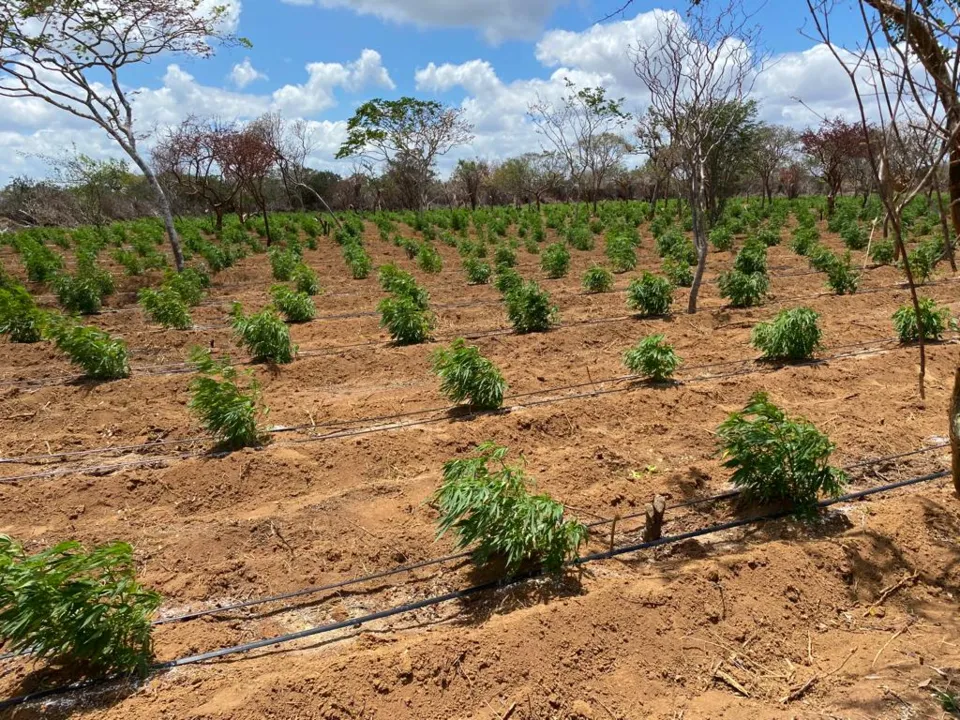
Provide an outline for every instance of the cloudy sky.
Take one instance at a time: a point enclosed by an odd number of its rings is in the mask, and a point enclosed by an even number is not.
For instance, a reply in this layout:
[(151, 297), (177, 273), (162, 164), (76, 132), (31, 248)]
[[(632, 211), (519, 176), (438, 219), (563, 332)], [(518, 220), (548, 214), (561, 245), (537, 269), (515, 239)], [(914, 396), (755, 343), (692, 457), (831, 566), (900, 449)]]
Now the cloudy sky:
[[(622, 5), (622, 0), (242, 0), (234, 5), (231, 20), (239, 34), (250, 39), (254, 46), (221, 51), (213, 60), (163, 56), (126, 74), (126, 86), (136, 90), (137, 128), (146, 134), (179, 121), (189, 114), (243, 120), (273, 110), (312, 122), (317, 146), (310, 165), (348, 172), (350, 166), (333, 159), (353, 110), (367, 98), (412, 95), (461, 106), (474, 126), (475, 141), (444, 161), (447, 169), (456, 157), (477, 156), (492, 160), (540, 148), (540, 141), (525, 113), (536, 97), (559, 97), (566, 77), (582, 85), (604, 85), (637, 113), (645, 108), (645, 94), (629, 60), (629, 48), (654, 36), (658, 14), (673, 10), (684, 12), (687, 3), (637, 0), (622, 13), (604, 20)], [(849, 113), (853, 107), (849, 83), (828, 51), (810, 39), (805, 3), (789, 0), (745, 0), (772, 59), (754, 89), (763, 119), (800, 127), (817, 122), (817, 117)], [(47, 172), (40, 156), (56, 155), (72, 147), (96, 157), (121, 156), (100, 129), (36, 101), (0, 99), (0, 184), (17, 175), (43, 177)], [(855, 19), (844, 9), (834, 25)]]

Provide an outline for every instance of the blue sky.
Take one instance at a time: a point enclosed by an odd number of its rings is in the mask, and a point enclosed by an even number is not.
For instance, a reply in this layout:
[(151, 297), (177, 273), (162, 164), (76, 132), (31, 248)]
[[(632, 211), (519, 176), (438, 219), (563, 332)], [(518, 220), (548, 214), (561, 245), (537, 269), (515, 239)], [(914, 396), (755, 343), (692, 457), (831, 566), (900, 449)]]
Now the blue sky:
[[(627, 55), (627, 47), (656, 31), (656, 10), (687, 11), (686, 0), (662, 2), (636, 0), (623, 14), (596, 24), (620, 5), (616, 0), (234, 0), (235, 32), (251, 40), (253, 48), (223, 48), (212, 60), (164, 56), (125, 75), (124, 83), (137, 92), (138, 125), (148, 146), (153, 134), (193, 113), (243, 121), (272, 110), (308, 120), (313, 126), (317, 148), (310, 161), (314, 166), (347, 169), (332, 160), (344, 132), (343, 125), (358, 104), (373, 97), (421, 96), (460, 106), (475, 127), (476, 141), (454, 155), (482, 157), (494, 161), (515, 153), (538, 149), (539, 141), (526, 116), (527, 105), (539, 95), (553, 98), (562, 92), (562, 78), (570, 77), (582, 85), (603, 84), (641, 112), (646, 102)], [(849, 84), (829, 55), (799, 31), (808, 22), (805, 2), (745, 0), (773, 62), (754, 90), (765, 119), (800, 126), (815, 122), (817, 115), (845, 114), (850, 108)], [(119, 153), (99, 129), (30, 103), (0, 99), (0, 181), (19, 174), (41, 176), (47, 172), (37, 156), (57, 154), (73, 146), (94, 156), (115, 156)], [(832, 24), (850, 34), (858, 19), (842, 1)]]

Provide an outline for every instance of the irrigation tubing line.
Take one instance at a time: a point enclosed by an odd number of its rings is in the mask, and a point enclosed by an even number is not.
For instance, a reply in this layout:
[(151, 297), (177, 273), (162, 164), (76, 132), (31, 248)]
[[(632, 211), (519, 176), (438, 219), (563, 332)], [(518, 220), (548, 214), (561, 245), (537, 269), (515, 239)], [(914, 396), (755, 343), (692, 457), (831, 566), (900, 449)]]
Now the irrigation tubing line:
[[(544, 577), (543, 570), (506, 579), (491, 581), (378, 611), (359, 617), (318, 626), (300, 631), (271, 637), (154, 664), (149, 669), (154, 672), (202, 663), (236, 654), (244, 654), (261, 649), (347, 629), (358, 629), (366, 624), (457, 600), (463, 600), (491, 590), (505, 589)], [(654, 540), (620, 546), (609, 550), (590, 554), (568, 561), (567, 565), (575, 567), (673, 544), (738, 528), (785, 518), (792, 513), (788, 510), (781, 511), (734, 520)], [(817, 506), (821, 509), (949, 476), (949, 470), (934, 473), (846, 494), (839, 497), (820, 501)], [(76, 685), (61, 686), (0, 701), (0, 711), (37, 701), (116, 681), (123, 678), (106, 678)]]
[[(387, 432), (434, 424), (453, 419), (449, 414), (462, 406), (448, 406), (442, 408), (413, 411), (377, 418), (329, 421), (324, 423), (280, 428), (271, 432), (290, 432), (323, 427), (343, 428), (322, 434), (309, 434), (303, 438), (290, 440), (288, 444), (293, 445), (354, 437), (381, 432)], [(621, 393), (634, 389), (633, 385), (602, 389), (597, 385), (639, 380), (641, 376), (633, 375), (580, 383), (511, 396), (517, 398), (588, 387), (595, 388), (589, 392), (575, 393), (518, 403), (494, 410), (473, 410), (463, 416), (469, 418), (506, 414), (516, 411), (568, 401)], [(196, 450), (170, 455), (153, 457), (81, 468), (64, 468), (0, 477), (0, 484), (11, 484), (24, 480), (73, 475), (103, 474), (124, 469), (154, 465), (205, 456), (213, 458), (229, 455), (226, 451)], [(803, 367), (816, 366), (840, 359), (879, 352), (877, 348), (867, 347), (892, 342), (888, 340), (841, 345), (836, 347), (866, 347), (858, 352), (847, 352), (803, 362), (781, 365), (774, 364), (735, 372), (699, 376), (687, 379), (684, 383), (703, 382), (740, 375), (776, 372), (785, 367)], [(389, 420), (433, 414), (444, 413), (438, 417), (352, 428), (348, 426), (379, 420)], [(84, 451), (90, 454), (103, 454), (114, 450), (111, 448), (103, 448)], [(16, 464), (16, 458), (2, 458), (8, 464)], [(743, 365), (757, 360), (748, 359), (734, 362)], [(50, 453), (50, 459), (61, 457), (60, 453)], [(712, 366), (726, 365), (718, 362)], [(191, 439), (184, 444), (195, 442)]]

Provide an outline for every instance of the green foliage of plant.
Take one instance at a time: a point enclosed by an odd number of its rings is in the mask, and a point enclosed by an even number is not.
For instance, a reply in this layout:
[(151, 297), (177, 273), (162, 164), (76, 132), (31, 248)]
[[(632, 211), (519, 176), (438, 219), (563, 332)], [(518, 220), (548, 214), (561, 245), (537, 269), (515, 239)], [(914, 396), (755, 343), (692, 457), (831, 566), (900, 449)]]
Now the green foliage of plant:
[(192, 327), (192, 319), (187, 306), (179, 292), (173, 286), (165, 285), (157, 289), (143, 288), (138, 295), (139, 302), (151, 320), (165, 327), (184, 330)]
[(594, 264), (584, 274), (582, 281), (582, 286), (586, 293), (603, 293), (608, 292), (612, 289), (614, 282), (613, 274), (609, 270), (602, 266)]
[(558, 321), (558, 308), (552, 304), (548, 293), (539, 286), (536, 282), (531, 280), (516, 287), (506, 295), (506, 305), (508, 318), (517, 333), (545, 332)]
[(317, 273), (310, 267), (301, 261), (295, 268), (291, 277), (297, 292), (305, 294), (309, 296), (315, 296), (321, 293), (323, 289), (320, 284)]
[(852, 264), (850, 253), (848, 250), (842, 258), (833, 255), (834, 260), (828, 264), (826, 269), (827, 277), (827, 284), (837, 295), (854, 294), (859, 286), (859, 276)]
[(926, 241), (921, 243), (912, 251), (908, 255), (909, 266), (915, 283), (921, 285), (926, 283), (931, 277), (942, 254), (942, 245), (937, 241)]
[(301, 323), (311, 321), (316, 316), (316, 309), (313, 301), (308, 294), (294, 290), (284, 285), (274, 285), (270, 290), (274, 305), (285, 317), (287, 323)]
[(815, 351), (821, 347), (822, 331), (818, 324), (819, 314), (809, 308), (801, 307), (782, 311), (771, 321), (758, 323), (753, 329), (751, 336), (751, 344), (763, 353), (764, 358), (798, 361), (812, 358)]
[(894, 263), (895, 251), (895, 244), (893, 240), (887, 239), (877, 239), (872, 243), (869, 252), (870, 261), (879, 266), (888, 265)]
[(33, 282), (47, 282), (51, 280), (59, 273), (63, 266), (63, 260), (60, 255), (36, 240), (30, 239), (25, 239), (21, 241), (15, 241), (15, 246), (19, 252), (21, 259), (27, 272), (28, 279)]
[(635, 246), (629, 235), (618, 233), (606, 238), (605, 245), (605, 254), (610, 262), (611, 268), (614, 273), (623, 273), (634, 269), (637, 264), (637, 259), (635, 250)]
[(781, 235), (779, 229), (768, 225), (763, 225), (752, 234), (750, 241), (761, 244), (766, 247), (770, 247), (778, 245), (781, 241)]
[(584, 251), (591, 251), (594, 247), (594, 238), (590, 228), (584, 225), (576, 224), (578, 225), (571, 225), (567, 230), (566, 235), (566, 239), (570, 246), (577, 250)]
[(834, 497), (841, 493), (846, 481), (845, 472), (827, 464), (835, 446), (815, 426), (802, 418), (790, 418), (762, 392), (757, 392), (742, 411), (733, 413), (719, 427), (717, 432), (725, 461), (724, 467), (733, 470), (732, 483), (743, 492), (747, 501), (763, 503), (788, 501), (799, 515), (809, 516), (816, 514), (818, 499), (821, 493)]
[(103, 545), (88, 551), (78, 542), (63, 542), (34, 555), (28, 555), (20, 544), (5, 535), (0, 535), (0, 638), (10, 652), (30, 652), (35, 659), (45, 659), (92, 676), (117, 672), (145, 674), (153, 655), (151, 617), (161, 603), (160, 595), (146, 589), (137, 581), (132, 549), (126, 542)]
[(641, 277), (632, 281), (628, 287), (627, 296), (628, 307), (639, 312), (643, 316), (657, 316), (667, 314), (673, 301), (673, 285), (668, 279), (657, 276), (645, 271)]
[(417, 253), (417, 264), (420, 269), (427, 273), (436, 274), (441, 272), (443, 267), (442, 257), (437, 249), (430, 243), (425, 242), (421, 244)]
[(282, 281), (289, 281), (301, 259), (299, 254), (289, 249), (278, 247), (271, 247), (267, 254), (271, 265), (272, 275), (275, 280)]
[(733, 234), (728, 226), (724, 225), (717, 225), (711, 231), (709, 235), (709, 241), (716, 251), (728, 251), (732, 249), (733, 245)]
[(13, 284), (0, 287), (0, 334), (6, 335), (13, 343), (35, 343), (41, 339), (46, 321), (46, 313), (37, 307), (33, 298), (27, 290), (21, 286)]
[(509, 268), (515, 267), (517, 260), (516, 253), (514, 249), (505, 243), (501, 243), (496, 246), (494, 250), (493, 259), (494, 264), (497, 269), (510, 267)]
[(661, 268), (663, 273), (675, 287), (691, 287), (694, 280), (694, 274), (691, 266), (684, 262), (680, 262), (670, 256), (663, 259)]
[(297, 349), (291, 342), (289, 329), (273, 307), (269, 306), (255, 314), (245, 315), (240, 303), (233, 303), (231, 324), (236, 338), (249, 352), (253, 362), (268, 362), (280, 364), (287, 364), (292, 362)]
[(198, 374), (189, 384), (190, 399), (188, 406), (198, 417), (203, 427), (224, 447), (231, 449), (260, 446), (263, 442), (264, 436), (259, 425), (259, 419), (266, 415), (266, 410), (261, 407), (260, 387), (252, 373), (246, 373), (247, 381), (245, 389), (238, 382), (240, 375), (228, 358), (214, 359), (208, 349), (194, 348), (191, 352), (191, 360)]
[(494, 281), (494, 285), (501, 295), (506, 297), (523, 285), (523, 279), (515, 269), (511, 268), (501, 268), (497, 270), (496, 277)]
[(827, 272), (832, 264), (836, 261), (836, 255), (830, 249), (825, 246), (820, 244), (815, 244), (811, 249), (808, 254), (809, 263), (812, 268), (820, 272)]
[(73, 363), (81, 367), (88, 378), (100, 380), (113, 380), (128, 377), (130, 372), (126, 345), (123, 341), (95, 328), (77, 325), (64, 318), (49, 322), (45, 330), (47, 337), (54, 341), (57, 347), (68, 356)]
[(796, 229), (791, 245), (791, 249), (797, 254), (801, 256), (808, 256), (815, 246), (819, 245), (819, 233), (814, 226), (801, 226)]
[(456, 339), (449, 348), (438, 349), (432, 357), (433, 371), (441, 379), (441, 392), (454, 403), (468, 401), (471, 407), (479, 409), (496, 409), (502, 406), (504, 393), (507, 385), (501, 373), (493, 363), (482, 355), (477, 347), (467, 345), (463, 339)]
[(932, 298), (919, 298), (920, 322), (917, 321), (917, 314), (912, 303), (901, 306), (892, 316), (893, 323), (901, 343), (915, 342), (919, 340), (922, 328), (924, 340), (940, 340), (947, 328), (950, 318), (950, 312), (948, 308), (939, 306)]
[(869, 234), (864, 227), (852, 220), (844, 225), (840, 231), (841, 238), (845, 246), (850, 250), (861, 250), (867, 247), (869, 239)]
[(550, 279), (558, 279), (563, 277), (568, 273), (571, 259), (571, 255), (565, 244), (561, 242), (551, 244), (545, 248), (541, 256), (540, 266)]
[(93, 274), (79, 273), (73, 275), (61, 274), (54, 277), (52, 284), (59, 303), (68, 312), (86, 315), (98, 313), (102, 307), (104, 292), (104, 284), (102, 279)]
[(463, 260), (463, 266), (466, 273), (469, 284), (485, 284), (489, 283), (492, 273), (490, 265), (475, 257), (470, 256)]
[(739, 308), (758, 306), (762, 304), (766, 296), (769, 285), (768, 277), (764, 274), (758, 273), (746, 273), (736, 269), (719, 275), (718, 281), (721, 297), (728, 299), (732, 307)]
[(567, 560), (576, 556), (587, 535), (587, 527), (576, 521), (564, 519), (564, 506), (546, 495), (533, 495), (528, 488), (532, 485), (522, 468), (505, 464), (507, 449), (490, 443), (479, 445), (473, 457), (449, 461), (444, 465), (443, 482), (433, 498), (439, 510), (438, 536), (453, 531), (458, 549), (474, 546), (473, 560), (480, 565), (499, 560), (505, 562), (507, 573), (514, 573), (528, 563), (537, 563), (549, 572), (559, 573)]
[(664, 335), (656, 334), (644, 338), (636, 345), (625, 352), (623, 358), (624, 364), (632, 373), (660, 382), (670, 379), (682, 362), (672, 346), (665, 341)]
[(382, 299), (377, 308), (381, 314), (380, 326), (387, 328), (393, 341), (399, 345), (409, 345), (418, 344), (428, 341), (435, 324), (434, 315), (410, 295), (401, 294)]
[(187, 267), (181, 272), (168, 272), (163, 285), (176, 292), (188, 306), (196, 306), (201, 300), (205, 290), (210, 284), (210, 278), (204, 271), (191, 267)]
[(756, 242), (747, 242), (737, 254), (733, 265), (734, 269), (747, 274), (767, 274), (767, 248), (763, 244)]
[(427, 308), (429, 300), (429, 294), (427, 290), (418, 284), (412, 275), (393, 264), (388, 264), (381, 267), (378, 274), (379, 283), (383, 290), (392, 294), (409, 298), (421, 311)]
[(661, 258), (670, 257), (677, 261), (694, 266), (697, 262), (696, 250), (692, 242), (679, 228), (672, 227), (656, 239), (656, 251)]
[(363, 279), (369, 276), (372, 269), (372, 260), (362, 245), (357, 242), (351, 242), (343, 246), (343, 256), (349, 267), (353, 279)]

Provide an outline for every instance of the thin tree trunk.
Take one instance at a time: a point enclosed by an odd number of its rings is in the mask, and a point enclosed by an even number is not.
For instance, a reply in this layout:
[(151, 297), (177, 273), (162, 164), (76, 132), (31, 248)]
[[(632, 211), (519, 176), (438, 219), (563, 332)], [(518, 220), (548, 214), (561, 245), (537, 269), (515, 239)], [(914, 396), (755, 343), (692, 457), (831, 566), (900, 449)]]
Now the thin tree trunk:
[(951, 234), (947, 218), (947, 212), (943, 202), (942, 192), (941, 192), (938, 178), (935, 181), (935, 187), (940, 215), (941, 226), (944, 242), (944, 255), (949, 261), (952, 271), (957, 272), (957, 266), (955, 256), (955, 241), (953, 235)]
[(270, 229), (269, 219), (269, 215), (267, 209), (266, 204), (264, 204), (261, 209), (265, 227), (266, 239), (266, 243), (269, 248), (272, 244), (272, 235)]
[(135, 153), (131, 153), (143, 172), (149, 184), (155, 193), (159, 211), (167, 233), (177, 272), (182, 272), (184, 268), (184, 260), (169, 201), (153, 170)]
[(955, 374), (954, 384), (949, 411), (949, 436), (951, 444), (952, 464), (952, 474), (955, 490), (960, 496), (960, 367), (957, 367)]

